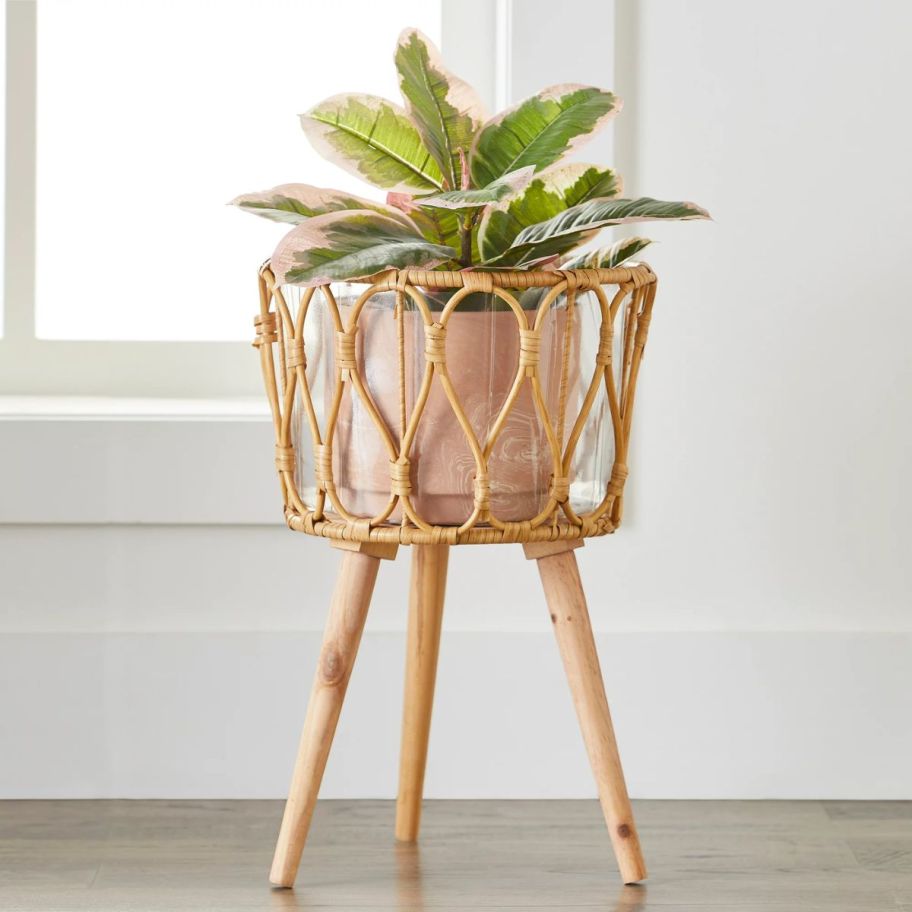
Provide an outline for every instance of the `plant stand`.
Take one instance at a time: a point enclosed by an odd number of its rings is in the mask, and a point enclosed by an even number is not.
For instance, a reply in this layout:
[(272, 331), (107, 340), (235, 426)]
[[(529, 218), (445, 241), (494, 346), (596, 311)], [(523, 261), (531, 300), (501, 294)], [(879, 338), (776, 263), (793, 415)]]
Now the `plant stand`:
[[(337, 384), (325, 428), (319, 427), (304, 355), (304, 319), (313, 288), (294, 315), (267, 267), (260, 271), (261, 311), (256, 319), (257, 339), (277, 437), (276, 460), (290, 528), (327, 538), (343, 552), (270, 877), (272, 884), (289, 888), (294, 882), (358, 648), (381, 560), (395, 560), (400, 543), (413, 546), (400, 768), (395, 833), (398, 840), (415, 841), (418, 834), (450, 545), (468, 543), (522, 543), (527, 558), (537, 562), (552, 623), (623, 882), (644, 880), (646, 872), (627, 792), (574, 549), (586, 538), (612, 532), (619, 524), (634, 392), (655, 293), (655, 276), (645, 265), (628, 268), (541, 273), (428, 273), (409, 270), (389, 273), (363, 293), (345, 326), (330, 290), (324, 289), (336, 319), (335, 373)], [(404, 412), (398, 440), (384, 423), (383, 431), (390, 444), (390, 503), (382, 515), (369, 518), (348, 513), (335, 490), (332, 445), (341, 398), (345, 385), (371, 404), (371, 417), (382, 423), (381, 407), (372, 399), (354, 343), (360, 312), (370, 296), (384, 290), (412, 296), (423, 316), (427, 339), (425, 383), (440, 378), (475, 455), (474, 510), (460, 526), (428, 524), (412, 507), (411, 450), (426, 394), (409, 417)], [(479, 290), (512, 300), (522, 339), (515, 380), (486, 441), (478, 441), (447, 378), (445, 337), (448, 321), (466, 294)], [(505, 523), (491, 509), (487, 458), (523, 382), (531, 383), (558, 470), (551, 475), (544, 507), (533, 517)], [(561, 294), (572, 311), (576, 295), (592, 290), (602, 317), (593, 375), (569, 435), (564, 439), (563, 421), (553, 422), (538, 384), (539, 341), (544, 316)], [(572, 456), (600, 385), (605, 384), (615, 451), (603, 501), (585, 514), (571, 507)], [(307, 505), (298, 492), (299, 469), (290, 420), (296, 389), (302, 394), (315, 452), (316, 503)], [(441, 283), (460, 288), (436, 321), (417, 289)], [(519, 306), (510, 288), (549, 287), (532, 319)], [(615, 350), (613, 327), (618, 314), (624, 315), (620, 343)], [(613, 283), (618, 288), (610, 301), (602, 288)], [(390, 519), (397, 503), (402, 507), (398, 523)]]

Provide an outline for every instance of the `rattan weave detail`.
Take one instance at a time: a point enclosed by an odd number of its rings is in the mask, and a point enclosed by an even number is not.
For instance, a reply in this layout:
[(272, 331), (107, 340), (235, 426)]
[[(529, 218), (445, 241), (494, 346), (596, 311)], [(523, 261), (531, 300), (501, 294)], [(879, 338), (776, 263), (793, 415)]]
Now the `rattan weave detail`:
[[(656, 291), (656, 276), (645, 263), (626, 268), (511, 272), (392, 270), (366, 285), (343, 324), (342, 313), (328, 285), (305, 289), (297, 313), (293, 314), (267, 263), (259, 270), (260, 312), (255, 318), (256, 339), (276, 437), (275, 457), (288, 525), (294, 530), (332, 539), (410, 544), (479, 544), (566, 540), (612, 533), (620, 524), (634, 397)], [(519, 335), (519, 355), (512, 387), (485, 440), (478, 440), (448, 376), (446, 347), (447, 325), (463, 299), (478, 291), (495, 295), (513, 310)], [(475, 461), (474, 510), (461, 525), (435, 525), (426, 521), (414, 507), (415, 484), (411, 464), (412, 447), (431, 383), (440, 383)], [(535, 516), (503, 522), (492, 509), (488, 458), (524, 383), (530, 385), (536, 412), (547, 439), (554, 470), (545, 507)], [(340, 405), (346, 386), (350, 395), (359, 397), (387, 448), (389, 459), (389, 502), (379, 515), (368, 517), (351, 514), (340, 498), (333, 475), (333, 446)], [(567, 415), (567, 343), (558, 339), (565, 352), (558, 414), (549, 414), (539, 375), (543, 324), (550, 308), (563, 295), (567, 300), (569, 334), (577, 292), (592, 291), (600, 309), (599, 345), (581, 407), (576, 415)], [(356, 350), (359, 316), (370, 297), (384, 291), (396, 292), (400, 319), (399, 364), (401, 427), (391, 429), (383, 419), (367, 388)], [(601, 503), (592, 511), (577, 515), (569, 501), (573, 456), (601, 385), (605, 386), (614, 440), (615, 461)], [(303, 323), (314, 294), (323, 294), (334, 325), (334, 389), (325, 427), (320, 428), (306, 372)], [(406, 415), (401, 309), (407, 296), (423, 319), (425, 370), (415, 407)], [(316, 501), (312, 510), (302, 501), (297, 484), (292, 429), (293, 406), (299, 395), (312, 439)], [(436, 320), (421, 289), (457, 289)], [(612, 364), (613, 330), (619, 313), (625, 316), (618, 384)], [(547, 289), (534, 312), (524, 311), (513, 292), (533, 288)], [(398, 505), (402, 520), (390, 520)]]

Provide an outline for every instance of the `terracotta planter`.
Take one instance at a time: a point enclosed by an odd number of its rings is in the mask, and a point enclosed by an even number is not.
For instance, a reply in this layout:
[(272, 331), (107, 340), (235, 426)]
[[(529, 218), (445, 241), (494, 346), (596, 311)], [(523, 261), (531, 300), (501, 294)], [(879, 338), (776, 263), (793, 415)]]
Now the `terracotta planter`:
[[(491, 296), (477, 293), (466, 298), (452, 314), (447, 325), (446, 355), (449, 375), (464, 410), (482, 447), (512, 386), (517, 371), (520, 343), (516, 314)], [(469, 444), (439, 383), (435, 379), (411, 450), (413, 505), (423, 520), (436, 525), (460, 525), (472, 514), (475, 466)], [(493, 513), (503, 521), (520, 521), (535, 515), (546, 505), (553, 468), (547, 437), (528, 384), (524, 385), (494, 446), (488, 463)], [(363, 402), (353, 390), (347, 389), (340, 408), (333, 451), (333, 472), (340, 501), (349, 512), (369, 518), (382, 514), (389, 500), (390, 480), (389, 453)], [(356, 355), (368, 390), (397, 444), (400, 430), (399, 346), (394, 293), (386, 292), (373, 296), (360, 315)], [(552, 422), (557, 420), (562, 356), (566, 326), (566, 309), (560, 305), (553, 307), (542, 329), (539, 375)], [(330, 410), (333, 386), (332, 325), (312, 302), (308, 318), (308, 349), (324, 349), (311, 382), (322, 387), (314, 399), (322, 404), (321, 426)], [(424, 321), (414, 308), (403, 313), (407, 415), (412, 413), (426, 366), (424, 351)], [(571, 332), (567, 400), (576, 404), (580, 387), (579, 350), (580, 321), (575, 321)], [(436, 319), (449, 297), (447, 292), (424, 292)], [(347, 323), (355, 297), (344, 292), (337, 296), (343, 321)], [(302, 442), (297, 451), (306, 455), (311, 445)], [(304, 465), (301, 477), (311, 477), (312, 469)], [(390, 518), (399, 519), (399, 508)]]

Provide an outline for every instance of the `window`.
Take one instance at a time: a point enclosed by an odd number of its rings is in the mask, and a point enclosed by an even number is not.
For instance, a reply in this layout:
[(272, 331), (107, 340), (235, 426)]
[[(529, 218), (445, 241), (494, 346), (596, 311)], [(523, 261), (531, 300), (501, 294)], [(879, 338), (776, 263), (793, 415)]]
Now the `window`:
[(296, 180), (370, 194), (370, 187), (317, 156), (303, 136), (297, 114), (342, 89), (399, 97), (391, 56), (401, 23), (413, 23), (440, 42), (440, 4), (423, 0), (354, 0), (316, 5), (295, 0), (165, 0), (40, 0), (37, 10), (36, 334), (40, 339), (123, 340), (249, 340), (257, 257), (265, 259), (286, 229), (225, 206), (234, 195)]
[[(392, 52), (399, 29), (412, 23), (442, 42), (444, 9), (452, 0), (346, 0), (328, 5), (285, 0), (40, 0), (7, 3), (9, 106), (5, 120), (11, 139), (6, 181), (7, 269), (0, 355), (0, 394), (181, 397), (259, 396), (258, 369), (249, 349), (256, 299), (255, 271), (281, 235), (282, 227), (243, 214), (225, 205), (235, 194), (292, 180), (377, 193), (316, 156), (300, 129), (296, 115), (324, 97), (344, 90), (398, 96)], [(460, 6), (466, 15), (483, 4), (476, 0)]]

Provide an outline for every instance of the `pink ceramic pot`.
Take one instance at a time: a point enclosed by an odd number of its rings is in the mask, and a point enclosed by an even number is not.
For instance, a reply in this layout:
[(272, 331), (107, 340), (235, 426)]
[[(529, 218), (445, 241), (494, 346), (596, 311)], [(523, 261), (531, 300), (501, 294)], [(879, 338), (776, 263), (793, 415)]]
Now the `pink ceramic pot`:
[[(477, 294), (458, 307), (448, 321), (446, 345), (447, 372), (482, 448), (514, 381), (519, 357), (519, 327), (512, 309), (493, 309), (491, 297)], [(411, 451), (412, 503), (421, 518), (431, 524), (460, 525), (472, 514), (476, 467), (472, 452), (440, 383), (435, 377)], [(515, 521), (533, 518), (546, 505), (553, 465), (543, 423), (535, 409), (530, 385), (526, 380), (488, 460), (492, 510), (500, 520)], [(390, 494), (389, 453), (365, 407), (352, 389), (343, 396), (334, 443), (334, 475), (341, 502), (351, 513), (375, 517), (385, 509)], [(398, 447), (400, 428), (399, 357), (393, 293), (374, 296), (359, 317), (358, 360), (372, 396)], [(564, 308), (553, 308), (543, 328), (539, 371), (552, 423), (557, 417), (561, 355), (566, 315)], [(411, 415), (425, 368), (424, 323), (419, 313), (408, 309), (404, 315), (407, 414)], [(578, 345), (574, 339), (568, 402), (575, 403), (578, 389)], [(436, 320), (446, 300), (429, 298)], [(351, 304), (342, 301), (343, 320), (347, 325)]]

